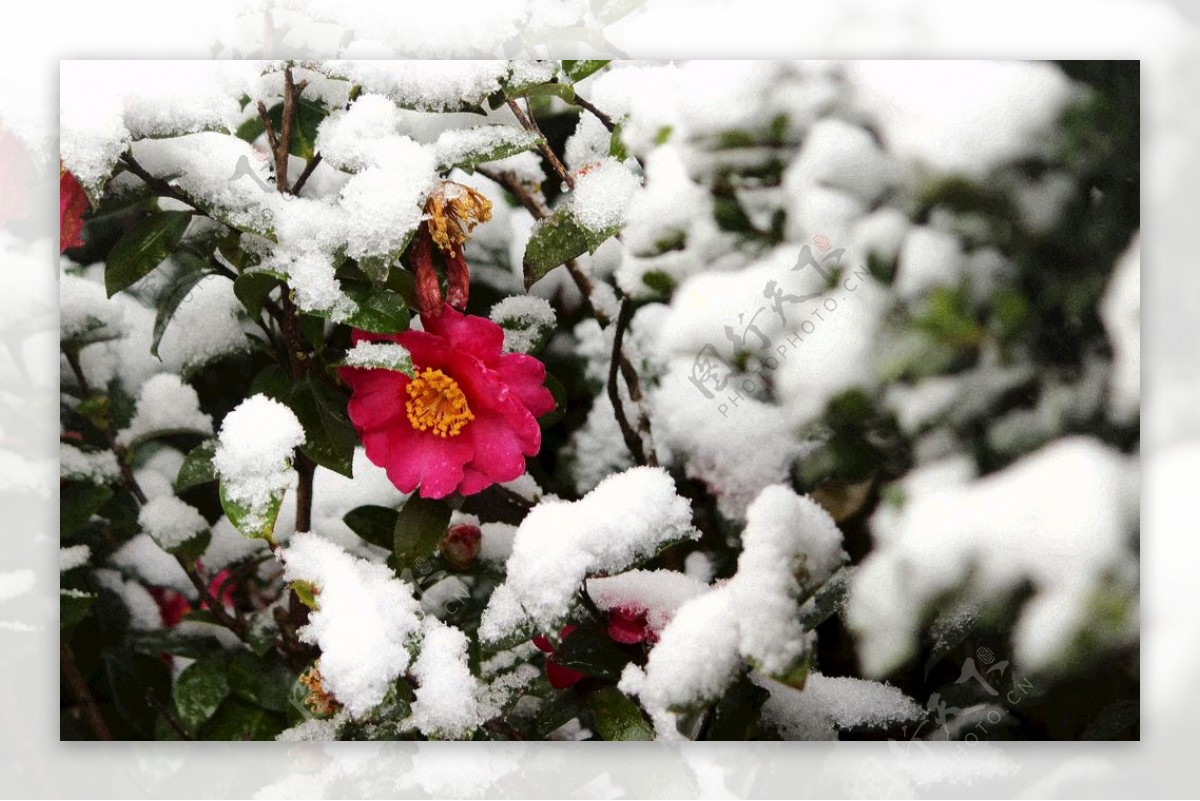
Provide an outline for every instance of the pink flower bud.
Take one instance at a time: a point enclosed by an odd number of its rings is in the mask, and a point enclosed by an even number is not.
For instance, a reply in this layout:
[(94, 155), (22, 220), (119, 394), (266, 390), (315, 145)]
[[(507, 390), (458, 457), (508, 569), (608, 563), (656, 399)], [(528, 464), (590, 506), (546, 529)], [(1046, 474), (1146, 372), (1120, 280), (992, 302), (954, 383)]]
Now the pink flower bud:
[(439, 549), (442, 556), (451, 567), (456, 570), (466, 570), (475, 562), (480, 552), (481, 532), (477, 526), (464, 524), (450, 526), (439, 544)]

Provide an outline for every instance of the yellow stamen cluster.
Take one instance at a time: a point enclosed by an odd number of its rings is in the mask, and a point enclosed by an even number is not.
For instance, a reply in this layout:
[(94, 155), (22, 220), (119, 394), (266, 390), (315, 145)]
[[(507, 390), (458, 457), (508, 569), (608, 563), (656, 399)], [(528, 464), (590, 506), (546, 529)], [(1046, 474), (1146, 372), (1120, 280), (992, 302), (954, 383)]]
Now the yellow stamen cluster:
[(434, 242), (445, 252), (451, 252), (453, 247), (464, 244), (477, 224), (490, 220), (492, 204), (484, 195), (470, 187), (454, 182), (444, 181), (430, 195), (426, 203), (429, 231)]
[(316, 663), (298, 677), (298, 682), (309, 690), (309, 694), (303, 699), (306, 706), (315, 714), (325, 716), (333, 714), (342, 705), (323, 687), (323, 680), (318, 665)]
[(410, 382), (406, 388), (409, 399), (406, 403), (407, 416), (414, 428), (420, 431), (429, 431), (443, 438), (457, 436), (474, 416), (470, 410), (465, 396), (455, 380), (440, 371), (427, 368)]

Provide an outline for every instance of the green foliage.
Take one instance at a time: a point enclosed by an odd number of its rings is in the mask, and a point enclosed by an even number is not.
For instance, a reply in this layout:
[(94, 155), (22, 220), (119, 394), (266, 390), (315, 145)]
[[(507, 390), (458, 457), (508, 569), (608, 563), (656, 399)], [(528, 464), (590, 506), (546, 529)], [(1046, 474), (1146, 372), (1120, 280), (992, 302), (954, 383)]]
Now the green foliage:
[(395, 570), (399, 573), (415, 566), (419, 559), (427, 559), (433, 555), (450, 522), (451, 508), (444, 501), (428, 499), (413, 495), (407, 500), (397, 516), (393, 530), (392, 557)]
[(615, 227), (601, 232), (592, 231), (579, 223), (568, 207), (557, 210), (552, 216), (536, 222), (524, 254), (523, 265), (525, 287), (529, 288), (554, 268), (585, 253), (594, 253), (603, 242), (615, 235), (619, 229)]
[(191, 212), (168, 211), (149, 214), (122, 236), (109, 253), (105, 269), (105, 284), (109, 297), (139, 281), (170, 257), (180, 243), (192, 217)]

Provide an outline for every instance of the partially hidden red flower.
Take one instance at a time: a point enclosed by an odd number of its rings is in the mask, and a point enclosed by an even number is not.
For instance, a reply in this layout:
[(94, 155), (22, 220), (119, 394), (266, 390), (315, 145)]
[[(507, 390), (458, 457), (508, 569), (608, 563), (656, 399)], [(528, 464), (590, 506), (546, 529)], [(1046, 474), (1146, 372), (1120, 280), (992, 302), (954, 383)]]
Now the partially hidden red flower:
[(504, 334), (500, 326), (484, 318), (462, 314), (446, 304), (438, 316), (421, 315), (424, 329), (385, 336), (355, 331), (352, 340), (394, 341), (408, 350), (416, 372), (413, 378), (397, 370), (343, 367), (339, 374), (353, 392), (347, 409), (371, 462), (385, 469), (391, 482), (404, 493), (419, 490), (421, 497), (438, 499), (455, 492), (470, 496), (496, 483), (511, 481), (525, 472), (525, 457), (538, 454), (542, 437), (536, 418), (554, 409), (554, 397), (544, 385), (545, 366), (531, 355), (502, 353)]
[(610, 609), (607, 632), (610, 638), (619, 643), (626, 644), (636, 644), (648, 640), (653, 643), (656, 639), (656, 635), (649, 626), (647, 620), (647, 610), (631, 606), (622, 606)]
[(439, 551), (448, 564), (455, 570), (466, 570), (477, 560), (480, 551), (482, 536), (481, 529), (477, 526), (466, 524), (457, 524), (449, 527), (439, 544)]
[(83, 215), (89, 207), (89, 200), (82, 186), (72, 173), (60, 165), (60, 252), (84, 245), (81, 235), (83, 224)]
[[(164, 626), (169, 628), (177, 625), (185, 615), (193, 610), (193, 606), (184, 595), (175, 590), (158, 587), (151, 587), (147, 589), (158, 605)], [(234, 584), (228, 580), (232, 573), (227, 569), (223, 569), (213, 576), (208, 585), (209, 593), (226, 608), (232, 608), (234, 604), (233, 600)], [(208, 609), (207, 602), (200, 601), (199, 609)]]
[[(539, 635), (533, 638), (534, 645), (540, 650), (548, 655), (546, 661), (546, 673), (548, 681), (554, 689), (563, 689), (571, 686), (587, 676), (586, 674), (560, 664), (555, 657), (555, 647), (545, 635)], [(561, 643), (577, 628), (572, 625), (566, 625), (561, 629), (559, 639)]]

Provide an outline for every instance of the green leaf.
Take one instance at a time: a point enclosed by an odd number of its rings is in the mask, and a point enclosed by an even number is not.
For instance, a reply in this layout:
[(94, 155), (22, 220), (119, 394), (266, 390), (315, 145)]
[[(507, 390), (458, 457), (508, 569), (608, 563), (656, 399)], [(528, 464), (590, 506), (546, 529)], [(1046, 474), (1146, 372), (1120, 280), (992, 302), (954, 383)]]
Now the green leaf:
[(170, 698), (171, 688), (168, 667), (156, 656), (140, 654), (128, 649), (111, 647), (103, 650), (102, 657), (110, 695), (118, 711), (135, 730), (135, 736), (130, 739), (147, 739), (152, 736), (156, 711), (147, 698), (152, 695), (161, 700)]
[(366, 542), (389, 550), (394, 547), (394, 534), (399, 513), (396, 509), (374, 505), (364, 505), (353, 509), (344, 516), (343, 520), (350, 529)]
[(613, 686), (605, 686), (588, 694), (585, 702), (593, 717), (597, 733), (606, 741), (621, 741), (654, 740), (654, 732), (643, 716), (637, 704)]
[(164, 294), (160, 300), (153, 330), (151, 350), (152, 355), (159, 358), (158, 349), (168, 325), (181, 304), (185, 301), (195, 286), (209, 274), (206, 270), (190, 269), (181, 273)]
[(447, 529), (451, 515), (451, 507), (444, 501), (421, 498), (415, 494), (408, 499), (398, 515), (393, 533), (393, 553), (395, 570), (399, 574), (406, 568), (412, 567), (418, 559), (431, 557)]
[(443, 155), (439, 162), (439, 170), (448, 170), (456, 167), (471, 173), (476, 166), (508, 157), (518, 153), (537, 149), (542, 141), (542, 137), (537, 134), (508, 125), (493, 124), (477, 126), (463, 133), (476, 135), (480, 141), (477, 145), (467, 148), (461, 148), (454, 152)]
[(176, 557), (186, 564), (191, 564), (203, 555), (211, 540), (211, 531), (206, 528), (183, 542), (169, 548), (162, 549)]
[(584, 628), (580, 627), (571, 632), (562, 642), (555, 652), (555, 659), (559, 664), (598, 678), (618, 680), (626, 666), (632, 659), (631, 655), (611, 639), (604, 630), (597, 628)]
[(322, 381), (310, 375), (293, 387), (289, 405), (305, 429), (306, 442), (301, 450), (317, 464), (351, 478), (354, 449), (357, 443), (357, 436), (346, 410), (347, 400), (343, 394)]
[(221, 653), (224, 649), (216, 633), (183, 633), (176, 629), (165, 628), (137, 634), (132, 638), (131, 645), (137, 652), (153, 656), (168, 654), (194, 659), (198, 659)]
[(387, 290), (350, 290), (345, 293), (356, 303), (356, 310), (344, 320), (347, 324), (360, 329), (374, 333), (388, 334), (406, 331), (409, 325), (409, 308), (400, 294)]
[(563, 69), (568, 78), (573, 82), (578, 82), (600, 70), (611, 62), (608, 60), (564, 60), (562, 63)]
[(286, 370), (281, 365), (272, 363), (263, 368), (253, 379), (248, 392), (248, 396), (261, 393), (274, 400), (287, 404), (292, 390), (292, 381)]
[(212, 462), (218, 443), (217, 439), (213, 438), (204, 441), (189, 452), (181, 465), (174, 483), (174, 488), (176, 492), (216, 480), (217, 476)]
[(744, 673), (732, 686), (728, 688), (714, 707), (712, 720), (707, 735), (707, 739), (716, 741), (747, 740), (760, 719), (762, 706), (770, 696), (769, 691), (753, 683)]
[(284, 665), (277, 661), (257, 657), (248, 651), (242, 650), (231, 653), (228, 659), (227, 677), (232, 694), (266, 709), (278, 712), (286, 712), (288, 708), (288, 694), (294, 678)]
[(204, 723), (210, 719), (228, 695), (230, 690), (226, 674), (226, 662), (219, 653), (197, 659), (181, 673), (175, 685), (175, 701), (176, 715), (182, 726), (194, 735)]
[[(326, 116), (326, 112), (320, 104), (302, 97), (296, 106), (295, 114), (289, 146), (289, 153), (304, 159), (311, 159), (315, 154), (316, 135), (320, 124)], [(236, 132), (237, 137), (249, 142), (256, 140), (266, 130), (261, 118), (256, 112), (252, 117), (242, 124)], [(267, 111), (275, 131), (281, 131), (282, 111), (282, 101)]]
[(544, 384), (551, 393), (555, 402), (555, 408), (538, 418), (538, 423), (543, 429), (555, 424), (562, 418), (566, 408), (566, 392), (560, 381), (550, 373), (546, 373)]
[(219, 490), (221, 504), (232, 525), (245, 536), (273, 542), (273, 529), (282, 501), (283, 493), (273, 496), (261, 516), (252, 514), (250, 509), (240, 503), (233, 500), (227, 496), (225, 485), (221, 483)]
[(276, 272), (264, 270), (253, 270), (239, 275), (234, 282), (234, 293), (246, 309), (252, 319), (260, 318), (269, 293), (278, 285), (282, 277)]
[(78, 593), (60, 589), (60, 630), (66, 630), (75, 626), (86, 616), (97, 596), (89, 593)]
[(106, 486), (94, 484), (90, 482), (68, 481), (61, 484), (60, 491), (60, 537), (66, 539), (83, 527), (88, 521), (113, 495), (113, 490)]
[(504, 99), (514, 99), (524, 97), (531, 98), (553, 96), (558, 97), (569, 103), (573, 103), (575, 98), (574, 87), (569, 83), (561, 83), (556, 81), (518, 84), (506, 84), (503, 89)]
[(619, 225), (600, 232), (595, 232), (581, 225), (568, 208), (560, 208), (551, 217), (541, 220), (535, 225), (524, 254), (523, 267), (526, 290), (556, 267), (587, 252), (592, 254), (605, 241), (619, 231)]
[(191, 219), (191, 212), (170, 211), (150, 214), (122, 236), (113, 247), (106, 262), (105, 273), (106, 290), (109, 297), (132, 285), (151, 272), (170, 256), (181, 241)]
[(279, 713), (266, 710), (237, 698), (228, 698), (200, 733), (200, 739), (226, 741), (273, 740), (286, 726), (286, 719)]
[(851, 565), (840, 569), (823, 584), (815, 593), (812, 607), (801, 616), (801, 622), (806, 630), (812, 630), (841, 610), (844, 605), (848, 592), (849, 579), (854, 569)]
[(1080, 737), (1081, 740), (1110, 740), (1117, 739), (1127, 731), (1137, 726), (1140, 722), (1140, 705), (1138, 700), (1124, 700), (1111, 703), (1101, 708), (1095, 719), (1089, 724)]

